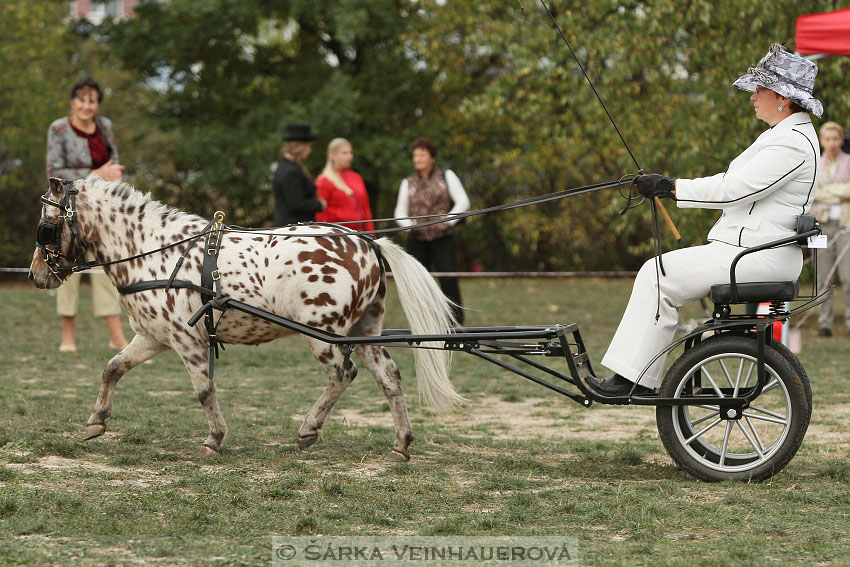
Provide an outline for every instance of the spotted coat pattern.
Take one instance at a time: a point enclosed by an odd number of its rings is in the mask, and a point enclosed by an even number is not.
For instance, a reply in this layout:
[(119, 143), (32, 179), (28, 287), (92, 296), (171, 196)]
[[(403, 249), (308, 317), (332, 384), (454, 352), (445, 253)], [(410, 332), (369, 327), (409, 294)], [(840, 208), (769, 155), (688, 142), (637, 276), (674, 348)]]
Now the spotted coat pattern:
[[(386, 278), (379, 259), (367, 240), (346, 234), (346, 228), (324, 226), (290, 226), (274, 229), (274, 233), (225, 232), (218, 261), (223, 293), (246, 304), (337, 334), (380, 335), (385, 310)], [(158, 290), (123, 295), (122, 300), (135, 336), (128, 347), (111, 360), (103, 374), (101, 390), (86, 429), (86, 439), (101, 435), (111, 411), (115, 384), (126, 371), (169, 348), (175, 350), (185, 364), (199, 400), (208, 417), (211, 433), (204, 443), (205, 453), (219, 452), (227, 430), (215, 397), (215, 383), (208, 378), (208, 335), (202, 323), (190, 328), (186, 322), (203, 305), (199, 293), (186, 289)], [(90, 246), (99, 262), (110, 262), (156, 249), (200, 233), (208, 223), (205, 219), (170, 208), (125, 184), (105, 182), (95, 175), (78, 182), (77, 219), (82, 239)], [(187, 257), (177, 277), (200, 285), (204, 249), (202, 241), (187, 251), (186, 243), (147, 256), (103, 267), (118, 288), (134, 283), (168, 278), (181, 254)], [(346, 361), (337, 347), (308, 337), (307, 344), (328, 373), (328, 387), (307, 415), (299, 433), (298, 446), (303, 449), (314, 443), (328, 412), (358, 372), (352, 361)], [(385, 349), (370, 344), (356, 347), (357, 357), (373, 374), (390, 402), (397, 438), (388, 459), (409, 459), (408, 447), (413, 438), (397, 367)], [(216, 312), (218, 341), (227, 344), (262, 344), (292, 332), (235, 310)], [(419, 264), (407, 264), (406, 255), (386, 238), (376, 244), (388, 253), (394, 273), (412, 269), (424, 287), (412, 292), (441, 316), (451, 311), (443, 295), (433, 296), (434, 282)], [(38, 287), (57, 287), (61, 282), (46, 265), (37, 248), (29, 275)], [(52, 181), (49, 198), (61, 202), (63, 187)], [(446, 332), (452, 321), (445, 319), (429, 332)], [(59, 213), (45, 206), (41, 216), (49, 221)], [(460, 399), (450, 387), (445, 393), (450, 403)], [(61, 246), (70, 246), (70, 233), (66, 226)], [(329, 233), (340, 236), (310, 236)]]

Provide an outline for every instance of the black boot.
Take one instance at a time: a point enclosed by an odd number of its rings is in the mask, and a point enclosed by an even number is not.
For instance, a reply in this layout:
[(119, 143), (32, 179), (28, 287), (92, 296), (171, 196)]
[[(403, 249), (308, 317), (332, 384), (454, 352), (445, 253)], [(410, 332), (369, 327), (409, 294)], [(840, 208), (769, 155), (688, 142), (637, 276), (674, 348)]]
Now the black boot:
[(606, 396), (626, 396), (634, 389), (633, 395), (645, 396), (646, 395), (654, 395), (655, 391), (649, 388), (639, 385), (635, 386), (633, 382), (618, 374), (612, 376), (604, 379), (600, 379), (593, 376), (588, 376), (586, 380), (593, 390)]

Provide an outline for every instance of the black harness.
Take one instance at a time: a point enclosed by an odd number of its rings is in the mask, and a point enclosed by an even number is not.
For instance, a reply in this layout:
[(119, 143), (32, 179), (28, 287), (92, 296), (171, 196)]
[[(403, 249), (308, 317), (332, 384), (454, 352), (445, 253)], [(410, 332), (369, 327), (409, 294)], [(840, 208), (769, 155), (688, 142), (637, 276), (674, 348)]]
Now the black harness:
[[(155, 280), (133, 283), (117, 289), (122, 295), (160, 289), (168, 290), (174, 288), (188, 289), (200, 293), (203, 303), (202, 307), (189, 319), (188, 325), (194, 327), (203, 316), (209, 344), (209, 356), (208, 379), (214, 380), (214, 362), (219, 356), (219, 347), (224, 350), (224, 344), (217, 339), (217, 324), (214, 314), (216, 310), (224, 312), (230, 307), (231, 297), (222, 293), (221, 284), (221, 276), (217, 263), (225, 229), (223, 212), (217, 211), (213, 219), (200, 234), (191, 240), (186, 250), (178, 260), (168, 280)], [(204, 259), (202, 263), (201, 286), (185, 280), (175, 279), (193, 246), (200, 240), (201, 236), (205, 236), (204, 243)], [(377, 257), (382, 270), (387, 271), (387, 264), (380, 249), (375, 242), (375, 238), (369, 235), (353, 233), (355, 235), (367, 240)], [(310, 223), (315, 224), (330, 225), (326, 223)]]
[[(199, 292), (204, 303), (189, 321), (189, 325), (194, 327), (198, 320), (203, 316), (209, 344), (209, 358), (208, 379), (214, 380), (214, 360), (219, 357), (219, 345), (223, 351), (225, 346), (218, 341), (216, 333), (217, 325), (214, 315), (214, 310), (225, 311), (230, 298), (221, 291), (221, 275), (217, 265), (224, 229), (223, 221), (225, 214), (221, 211), (217, 211), (212, 220), (199, 235), (190, 240), (188, 246), (177, 262), (168, 280), (155, 280), (134, 283), (117, 289), (121, 295), (159, 289), (163, 289), (167, 292), (173, 288), (183, 288)], [(176, 278), (189, 253), (202, 236), (204, 236), (204, 257), (201, 274), (201, 285)]]
[[(60, 215), (56, 223), (49, 222), (42, 217), (37, 228), (36, 241), (44, 259), (54, 276), (61, 279), (58, 272), (63, 271), (78, 271), (77, 265), (81, 257), (84, 257), (86, 246), (79, 233), (79, 228), (76, 218), (76, 197), (79, 191), (72, 182), (65, 180), (60, 180), (65, 189), (63, 199), (61, 203), (48, 199), (49, 192), (40, 198), (43, 205), (57, 208), (65, 213)], [(61, 250), (61, 238), (65, 223), (69, 227), (71, 234), (71, 242), (65, 254)], [(59, 259), (64, 259), (72, 264), (72, 266), (59, 266)]]

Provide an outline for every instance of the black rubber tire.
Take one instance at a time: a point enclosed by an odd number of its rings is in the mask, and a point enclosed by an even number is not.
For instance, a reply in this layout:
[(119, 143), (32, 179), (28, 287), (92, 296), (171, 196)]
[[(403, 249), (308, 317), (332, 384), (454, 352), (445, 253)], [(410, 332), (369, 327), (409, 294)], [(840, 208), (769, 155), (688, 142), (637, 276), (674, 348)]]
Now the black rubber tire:
[(800, 377), (803, 378), (802, 382), (805, 389), (807, 403), (809, 408), (808, 415), (810, 420), (813, 406), (811, 389), (807, 374), (802, 364), (796, 355), (786, 346), (780, 342), (776, 341), (771, 345), (775, 349), (790, 363)]
[[(657, 426), (664, 447), (679, 467), (696, 477), (708, 481), (736, 480), (760, 481), (770, 478), (790, 462), (803, 441), (811, 414), (811, 391), (805, 371), (790, 351), (768, 346), (765, 351), (768, 386), (745, 412), (746, 420), (719, 420), (719, 410), (707, 404), (679, 406), (660, 406), (656, 408)], [(740, 374), (748, 367), (748, 379), (743, 385), (754, 385), (757, 345), (754, 337), (727, 334), (709, 338), (684, 353), (669, 369), (660, 388), (660, 397), (683, 397), (683, 391), (693, 385), (695, 376), (713, 375), (715, 382), (737, 364)], [(725, 429), (726, 449), (724, 454), (724, 440), (716, 438), (721, 432), (718, 425)], [(729, 388), (731, 384), (728, 378), (718, 386)], [(707, 431), (691, 440), (704, 427)], [(700, 425), (710, 421), (711, 427)]]

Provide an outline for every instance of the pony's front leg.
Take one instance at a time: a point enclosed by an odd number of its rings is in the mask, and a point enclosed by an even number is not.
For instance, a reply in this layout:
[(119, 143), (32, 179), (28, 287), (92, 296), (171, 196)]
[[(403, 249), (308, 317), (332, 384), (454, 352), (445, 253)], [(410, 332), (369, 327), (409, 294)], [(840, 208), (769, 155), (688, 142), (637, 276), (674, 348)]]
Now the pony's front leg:
[(302, 450), (308, 448), (317, 441), (319, 431), (332, 407), (357, 375), (357, 368), (351, 360), (345, 360), (338, 347), (330, 345), (316, 339), (308, 339), (310, 347), (317, 360), (325, 366), (328, 374), (328, 385), (320, 397), (308, 413), (299, 431), (298, 442), (298, 448)]
[(207, 342), (193, 337), (187, 341), (185, 336), (174, 348), (183, 361), (188, 372), (197, 397), (205, 412), (209, 425), (210, 433), (202, 448), (202, 456), (206, 457), (216, 453), (220, 453), (222, 445), (227, 433), (227, 426), (217, 403), (215, 383), (209, 379), (209, 350)]
[(127, 346), (109, 361), (103, 373), (101, 388), (93, 412), (87, 422), (84, 439), (88, 440), (102, 435), (106, 430), (106, 419), (111, 416), (113, 395), (118, 381), (126, 372), (145, 361), (163, 352), (169, 348), (167, 345), (146, 336), (137, 334)]

